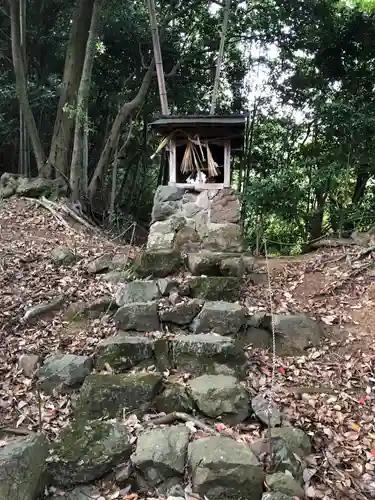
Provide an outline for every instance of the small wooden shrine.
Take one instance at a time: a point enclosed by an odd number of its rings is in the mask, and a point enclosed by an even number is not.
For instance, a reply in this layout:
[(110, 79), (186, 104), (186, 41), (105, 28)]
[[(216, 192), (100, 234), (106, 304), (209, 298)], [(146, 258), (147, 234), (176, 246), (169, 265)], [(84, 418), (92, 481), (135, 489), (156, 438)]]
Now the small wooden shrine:
[(220, 189), (231, 186), (231, 169), (233, 162), (233, 156), (243, 149), (244, 136), (246, 123), (246, 115), (236, 114), (238, 115), (210, 115), (162, 116), (151, 124), (152, 129), (158, 134), (163, 137), (169, 157), (169, 185), (190, 189)]

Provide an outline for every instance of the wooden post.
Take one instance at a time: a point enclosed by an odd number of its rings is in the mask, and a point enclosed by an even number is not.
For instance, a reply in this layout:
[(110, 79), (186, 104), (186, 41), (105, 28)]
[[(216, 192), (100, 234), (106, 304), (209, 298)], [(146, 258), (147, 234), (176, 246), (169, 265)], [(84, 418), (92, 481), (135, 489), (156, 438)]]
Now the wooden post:
[(176, 140), (172, 138), (169, 143), (169, 153), (170, 151), (169, 160), (169, 185), (173, 185), (176, 184)]
[(224, 144), (224, 187), (230, 187), (231, 183), (230, 174), (231, 152), (231, 144), (229, 140), (226, 140)]

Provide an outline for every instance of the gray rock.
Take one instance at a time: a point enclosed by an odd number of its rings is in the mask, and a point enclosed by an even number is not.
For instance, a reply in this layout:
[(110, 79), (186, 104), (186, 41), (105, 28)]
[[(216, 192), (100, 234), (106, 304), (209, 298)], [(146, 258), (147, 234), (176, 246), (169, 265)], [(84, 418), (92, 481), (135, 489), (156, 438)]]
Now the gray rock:
[[(322, 330), (320, 326), (317, 322), (305, 315), (301, 314), (302, 315), (275, 315), (274, 319), (275, 323), (276, 345), (278, 355), (295, 355), (303, 353), (305, 349), (314, 346), (319, 346), (322, 335)], [(271, 330), (271, 318), (268, 314), (262, 323), (262, 327)]]
[(296, 500), (295, 497), (290, 496), (283, 493), (277, 492), (266, 492), (268, 493), (264, 493), (262, 497), (262, 500)]
[(265, 397), (261, 394), (256, 395), (251, 401), (251, 406), (256, 416), (264, 425), (268, 426), (270, 421), (272, 427), (276, 426), (281, 425), (281, 414), (275, 406), (271, 406), (271, 416), (268, 415), (269, 403)]
[(304, 494), (304, 490), (299, 483), (292, 477), (288, 474), (282, 472), (278, 472), (266, 476), (266, 481), (268, 488), (272, 491), (282, 493), (288, 495), (292, 497), (298, 497), (303, 498)]
[(213, 332), (224, 335), (236, 334), (245, 323), (246, 319), (246, 312), (242, 306), (236, 303), (221, 301), (216, 302), (206, 301), (200, 313), (194, 320), (191, 329), (195, 333)]
[(245, 268), (244, 263), (242, 257), (230, 257), (222, 259), (220, 264), (220, 268), (222, 276), (227, 276), (242, 277), (245, 273)]
[(117, 307), (113, 298), (109, 296), (104, 296), (99, 298), (98, 298), (91, 302), (74, 302), (69, 305), (65, 313), (65, 317), (71, 321), (79, 321), (85, 318), (94, 319), (100, 317), (104, 313), (111, 312)]
[(256, 348), (267, 349), (272, 347), (272, 336), (270, 332), (266, 330), (260, 328), (252, 327), (247, 327), (238, 334), (238, 338), (241, 343), (245, 346), (251, 345)]
[(191, 380), (188, 384), (188, 391), (200, 411), (209, 417), (214, 418), (220, 417), (225, 421), (232, 424), (237, 424), (244, 421), (249, 415), (250, 411), (250, 402), (249, 395), (235, 377), (224, 375), (203, 375), (199, 377)]
[(274, 472), (284, 472), (288, 471), (298, 482), (302, 483), (303, 475), (302, 461), (298, 457), (291, 449), (287, 447), (285, 441), (280, 438), (272, 438), (272, 446), (274, 457), (275, 468)]
[(232, 188), (224, 188), (216, 193), (211, 202), (210, 217), (210, 221), (213, 223), (232, 223), (236, 224), (240, 222), (241, 212), (241, 206), (238, 195), (236, 193)]
[(20, 177), (17, 184), (16, 193), (20, 196), (30, 197), (33, 198), (38, 198), (42, 196), (53, 199), (57, 199), (59, 195), (63, 196), (67, 194), (67, 185), (64, 180), (60, 178), (54, 179), (47, 179), (40, 177), (30, 179), (26, 178)]
[(27, 310), (22, 318), (23, 322), (28, 323), (35, 318), (39, 318), (46, 314), (57, 311), (61, 309), (64, 303), (64, 296), (60, 295), (59, 296), (43, 302), (32, 307)]
[(267, 313), (263, 312), (257, 312), (252, 315), (247, 317), (247, 326), (251, 327), (260, 328), (264, 322), (267, 317)]
[(48, 394), (52, 394), (56, 391), (62, 393), (67, 392), (80, 386), (92, 370), (92, 360), (87, 356), (80, 356), (58, 353), (47, 356), (44, 361), (38, 372), (39, 384), (43, 391)]
[[(100, 494), (98, 489), (94, 486), (79, 486), (75, 488), (67, 495), (67, 500), (93, 500), (99, 496)], [(57, 500), (57, 496), (56, 499)]]
[(160, 203), (183, 200), (184, 193), (184, 189), (173, 186), (158, 186), (154, 196), (154, 206)]
[(167, 234), (163, 233), (156, 232), (155, 230), (149, 232), (147, 243), (147, 251), (169, 250), (173, 250), (176, 236), (176, 233), (172, 232)]
[(100, 374), (92, 374), (87, 377), (81, 389), (79, 397), (76, 404), (75, 412), (78, 416), (83, 415), (87, 418), (95, 419), (107, 416), (112, 418), (117, 417), (122, 417), (124, 411), (126, 412), (146, 410), (154, 400), (161, 388), (163, 376), (159, 373), (136, 373), (134, 374), (118, 374), (114, 375)]
[(48, 469), (54, 485), (69, 487), (99, 479), (115, 467), (129, 458), (132, 450), (132, 440), (129, 432), (124, 425), (116, 421), (89, 421), (79, 420), (70, 425), (63, 430), (58, 442), (51, 451), (51, 455), (48, 461)]
[(168, 296), (171, 292), (178, 291), (178, 287), (179, 285), (177, 281), (172, 279), (165, 278), (161, 278), (157, 280), (157, 285), (159, 289), (160, 294), (163, 296)]
[(156, 281), (148, 281), (137, 280), (125, 284), (120, 287), (116, 293), (115, 298), (117, 306), (120, 307), (126, 304), (137, 302), (148, 302), (160, 298), (160, 292)]
[(175, 250), (160, 250), (156, 251), (145, 251), (138, 254), (134, 262), (134, 270), (137, 275), (141, 277), (145, 277), (152, 276), (160, 278), (164, 278), (176, 272), (182, 267), (182, 260), (181, 253)]
[(20, 356), (19, 361), (19, 367), (23, 372), (25, 376), (31, 378), (37, 368), (39, 360), (39, 356), (33, 354), (27, 355), (28, 354), (24, 354)]
[(125, 271), (118, 270), (114, 270), (106, 273), (102, 275), (102, 279), (107, 282), (114, 284), (125, 283), (130, 279), (131, 279), (131, 275), (130, 271), (125, 270)]
[(77, 259), (77, 257), (75, 253), (68, 247), (59, 246), (52, 250), (51, 255), (51, 260), (56, 264), (62, 265), (66, 265), (74, 263)]
[(192, 477), (193, 491), (212, 500), (220, 500), (224, 498), (230, 500), (237, 500), (242, 497), (248, 500), (258, 500), (262, 495), (264, 475), (260, 464), (249, 448), (243, 444), (226, 437), (210, 437), (197, 440), (189, 444), (188, 451), (188, 467)]
[(97, 347), (96, 361), (96, 365), (99, 370), (105, 367), (106, 363), (109, 364), (112, 369), (119, 371), (124, 371), (129, 369), (146, 360), (152, 360), (153, 354), (154, 340), (146, 337), (136, 336), (131, 336), (120, 334), (119, 335), (106, 339), (100, 342)]
[(203, 305), (203, 301), (196, 299), (191, 299), (190, 301), (184, 302), (179, 303), (167, 309), (160, 311), (160, 318), (162, 322), (169, 322), (174, 323), (178, 325), (186, 325), (190, 324), (192, 320), (196, 317)]
[(309, 437), (302, 429), (294, 427), (275, 427), (277, 428), (272, 428), (271, 433), (272, 437), (276, 437), (280, 438), (284, 441), (286, 446), (294, 453), (300, 456), (300, 457), (304, 457), (310, 454), (312, 450), (311, 447), (311, 441)]
[(108, 253), (107, 253), (89, 262), (86, 267), (86, 272), (90, 274), (97, 274), (102, 273), (109, 270), (110, 269), (112, 269), (112, 254)]
[(172, 413), (176, 411), (179, 412), (190, 412), (194, 409), (194, 404), (192, 400), (188, 394), (184, 385), (178, 382), (171, 381), (167, 383), (162, 393), (158, 395), (155, 401), (155, 406), (158, 412)]
[(243, 351), (237, 342), (233, 339), (216, 335), (197, 334), (199, 335), (183, 335), (177, 336), (170, 341), (170, 349), (172, 365), (179, 371), (184, 372), (191, 372), (196, 375), (207, 374), (237, 374), (243, 377), (245, 370), (246, 358)]
[(157, 307), (157, 301), (151, 302), (136, 302), (124, 305), (118, 309), (114, 316), (114, 320), (122, 330), (133, 330), (141, 332), (157, 331), (160, 329), (160, 325)]
[(178, 426), (152, 430), (144, 433), (139, 436), (135, 453), (131, 457), (133, 463), (137, 470), (141, 471), (149, 486), (156, 486), (160, 483), (172, 477), (176, 477), (182, 476), (185, 466), (185, 462), (189, 440), (189, 431), (187, 427), (183, 425)]
[(189, 294), (193, 297), (212, 301), (225, 300), (232, 302), (238, 300), (240, 296), (240, 286), (241, 284), (239, 279), (234, 277), (210, 276), (201, 276), (199, 277), (194, 277), (188, 281)]
[(226, 252), (236, 252), (241, 253), (244, 248), (244, 242), (242, 230), (238, 224), (230, 223), (209, 223), (206, 227), (203, 235), (201, 235), (204, 244), (204, 248), (211, 251)]
[(6, 500), (37, 500), (42, 493), (47, 481), (45, 466), (45, 461), (48, 455), (48, 442), (42, 435), (31, 435), (26, 437), (11, 439), (6, 446), (0, 448), (0, 498)]

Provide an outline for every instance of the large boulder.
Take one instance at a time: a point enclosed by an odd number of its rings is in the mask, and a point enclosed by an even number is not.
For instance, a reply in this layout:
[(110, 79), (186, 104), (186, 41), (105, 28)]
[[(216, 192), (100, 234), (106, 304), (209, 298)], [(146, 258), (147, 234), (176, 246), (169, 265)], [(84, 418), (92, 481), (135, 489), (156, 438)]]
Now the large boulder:
[(237, 500), (242, 497), (248, 500), (259, 500), (263, 490), (264, 473), (260, 464), (249, 448), (243, 444), (226, 437), (210, 437), (197, 440), (189, 444), (188, 453), (188, 468), (192, 476), (193, 491), (212, 500)]
[(312, 450), (310, 437), (301, 429), (296, 427), (287, 426), (289, 427), (277, 427), (271, 429), (271, 436), (276, 438), (280, 438), (284, 441), (286, 446), (294, 453), (301, 457), (304, 457), (310, 454)]
[(133, 463), (137, 470), (141, 472), (148, 484), (153, 487), (170, 478), (179, 477), (182, 479), (185, 467), (185, 463), (189, 441), (189, 431), (187, 427), (182, 425), (147, 431), (139, 436), (135, 452), (131, 458)]
[(49, 471), (53, 484), (65, 487), (71, 487), (81, 483), (87, 483), (99, 479), (105, 474), (109, 472), (116, 466), (129, 458), (132, 450), (132, 440), (130, 434), (124, 425), (116, 421), (92, 421), (78, 420), (64, 429), (59, 437), (59, 441), (52, 450), (48, 463)]
[(179, 335), (170, 341), (169, 351), (171, 358), (172, 366), (181, 372), (190, 372), (196, 375), (207, 374), (236, 374), (242, 377), (245, 373), (246, 359), (245, 354), (237, 342), (233, 339), (217, 335), (201, 334), (195, 335)]
[(43, 196), (47, 198), (57, 199), (60, 195), (63, 196), (67, 194), (67, 185), (63, 178), (49, 179), (42, 178), (40, 177), (31, 179), (27, 178), (20, 177), (17, 182), (16, 193), (17, 195), (22, 196), (33, 198), (38, 198)]
[(240, 222), (241, 214), (241, 205), (238, 197), (235, 191), (231, 188), (225, 188), (218, 191), (214, 197), (211, 201), (210, 214), (210, 223), (230, 223), (237, 224)]
[(103, 369), (107, 364), (113, 369), (121, 372), (129, 369), (144, 361), (153, 359), (154, 340), (147, 337), (139, 336), (131, 336), (123, 334), (119, 334), (119, 335), (105, 339), (98, 344), (96, 358), (96, 365), (98, 369)]
[(137, 302), (144, 302), (153, 301), (160, 298), (160, 292), (156, 281), (151, 281), (135, 280), (135, 281), (122, 285), (117, 291), (115, 297), (116, 303), (118, 307), (120, 307), (126, 304)]
[(45, 462), (48, 455), (48, 442), (42, 435), (31, 435), (30, 436), (11, 439), (5, 446), (0, 448), (0, 498), (4, 500), (37, 500), (42, 493), (47, 481), (45, 466)]
[(222, 420), (232, 424), (237, 424), (243, 421), (249, 416), (250, 410), (250, 402), (248, 393), (235, 377), (224, 375), (203, 375), (189, 381), (188, 386), (188, 392), (198, 408), (202, 413), (212, 418), (222, 418)]
[(184, 190), (180, 188), (173, 186), (159, 186), (155, 192), (153, 208), (152, 213), (152, 222), (163, 220), (176, 213), (179, 209), (181, 205), (182, 199), (184, 195)]
[(79, 387), (90, 373), (92, 369), (92, 360), (87, 356), (79, 356), (71, 354), (66, 354), (58, 353), (47, 356), (38, 372), (39, 384), (43, 391), (48, 394), (52, 394), (56, 391), (61, 393), (68, 392)]
[(151, 302), (135, 302), (124, 305), (118, 309), (114, 316), (114, 320), (122, 330), (134, 330), (140, 332), (158, 331), (160, 328), (159, 318), (156, 300)]
[(194, 333), (214, 332), (223, 335), (236, 334), (245, 323), (246, 319), (246, 312), (242, 306), (236, 303), (232, 303), (223, 301), (211, 302), (213, 301), (206, 301), (200, 313), (194, 320), (191, 328)]
[[(276, 339), (276, 350), (279, 355), (295, 355), (303, 353), (306, 348), (320, 345), (322, 335), (323, 335), (322, 329), (316, 321), (303, 314), (297, 315), (274, 315), (274, 323)], [(272, 331), (271, 316), (267, 315), (262, 322), (262, 327)]]
[(267, 475), (266, 478), (266, 482), (268, 487), (271, 491), (283, 493), (292, 497), (303, 498), (304, 494), (304, 490), (301, 485), (301, 484), (288, 474), (281, 472), (276, 473)]
[(147, 250), (149, 251), (140, 252), (137, 256), (134, 262), (134, 271), (138, 276), (142, 277), (155, 276), (153, 277), (163, 278), (174, 273), (180, 269), (183, 263), (180, 251), (172, 250), (159, 250), (155, 251)]
[(163, 376), (159, 373), (141, 373), (131, 374), (117, 374), (113, 375), (105, 374), (92, 374), (87, 377), (81, 389), (75, 410), (77, 415), (83, 415), (87, 418), (94, 419), (108, 416), (109, 418), (121, 417), (124, 411), (129, 412), (146, 410), (154, 400), (160, 389), (161, 389)]
[(202, 234), (200, 235), (203, 241), (204, 248), (211, 251), (220, 252), (237, 252), (241, 253), (244, 249), (244, 242), (243, 233), (240, 225), (232, 223), (209, 223)]

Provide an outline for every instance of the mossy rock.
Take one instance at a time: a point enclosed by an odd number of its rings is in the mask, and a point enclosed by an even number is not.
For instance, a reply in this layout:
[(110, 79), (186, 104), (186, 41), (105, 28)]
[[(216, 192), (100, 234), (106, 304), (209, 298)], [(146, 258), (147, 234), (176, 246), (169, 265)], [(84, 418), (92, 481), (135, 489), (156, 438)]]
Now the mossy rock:
[(186, 412), (190, 413), (195, 407), (194, 402), (188, 394), (186, 390), (185, 386), (178, 382), (169, 382), (162, 393), (158, 395), (156, 399), (155, 406), (158, 412), (172, 413), (176, 411), (179, 412)]
[(152, 276), (162, 278), (174, 273), (180, 269), (183, 265), (181, 254), (180, 252), (173, 250), (167, 250), (149, 251), (151, 250), (139, 253), (134, 263), (134, 272), (140, 277), (145, 277)]
[(239, 299), (240, 293), (240, 287), (241, 281), (236, 277), (211, 276), (211, 277), (203, 276), (192, 278), (188, 283), (189, 295), (195, 298), (199, 298), (214, 301), (220, 300), (229, 301), (235, 301)]
[(49, 472), (53, 483), (60, 486), (69, 487), (99, 479), (115, 467), (129, 458), (132, 450), (131, 436), (124, 425), (116, 421), (87, 421), (80, 419), (63, 430), (59, 441), (50, 452), (50, 456), (47, 460)]
[(138, 373), (134, 374), (120, 374), (116, 375), (98, 374), (92, 374), (87, 377), (81, 389), (76, 408), (76, 414), (92, 419), (104, 417), (121, 417), (123, 412), (136, 411), (140, 412), (145, 410), (151, 405), (162, 386), (162, 375), (159, 373)]

